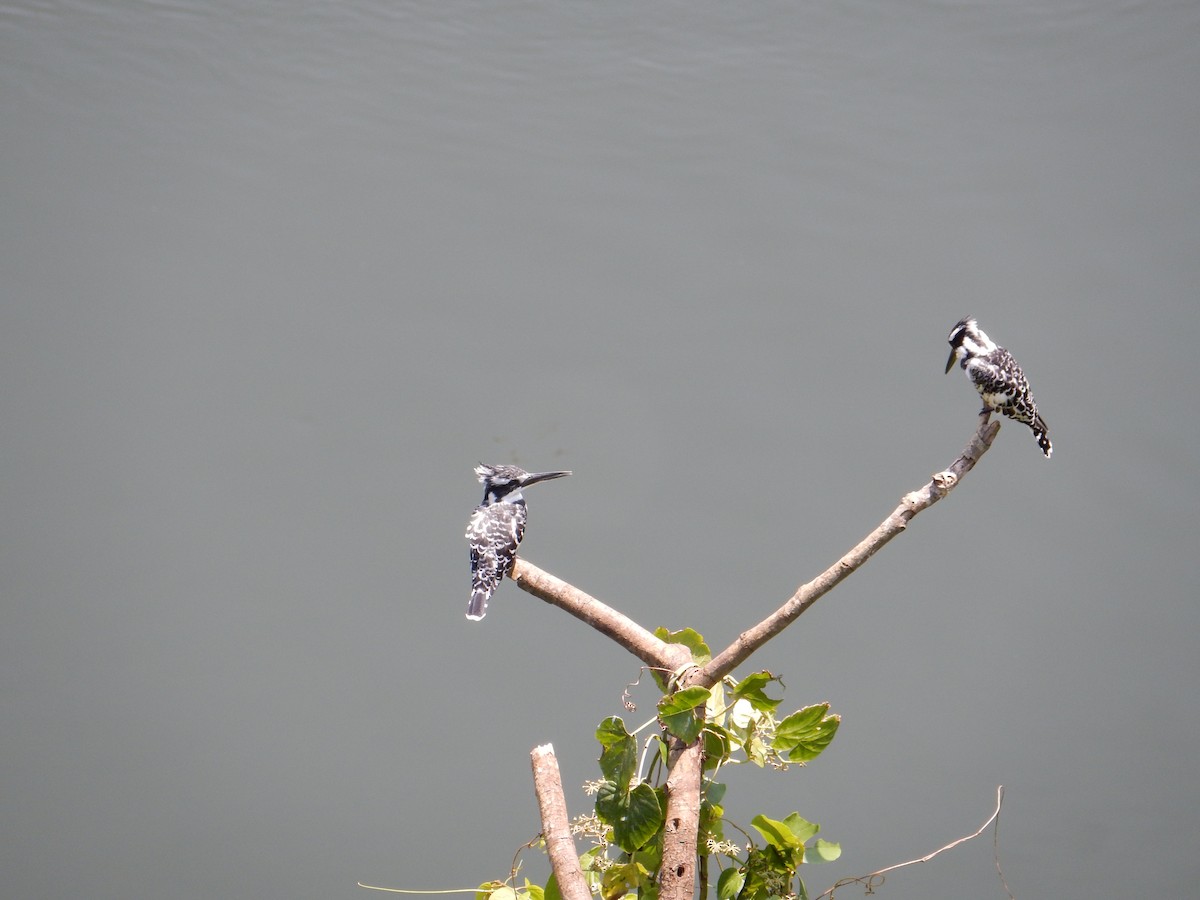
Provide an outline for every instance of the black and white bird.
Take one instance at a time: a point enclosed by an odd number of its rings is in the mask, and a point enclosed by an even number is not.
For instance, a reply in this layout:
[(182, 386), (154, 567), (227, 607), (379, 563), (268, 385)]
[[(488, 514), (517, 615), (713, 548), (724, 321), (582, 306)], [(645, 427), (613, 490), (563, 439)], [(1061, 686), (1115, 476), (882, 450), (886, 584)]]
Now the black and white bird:
[(466, 533), (470, 548), (472, 576), (472, 592), (465, 617), (472, 620), (481, 620), (485, 616), (489, 600), (503, 578), (512, 568), (526, 526), (527, 508), (521, 490), (539, 482), (570, 475), (571, 471), (557, 471), (530, 473), (514, 465), (479, 465), (473, 470), (484, 487), (484, 498), (471, 517)]
[(994, 343), (979, 327), (974, 318), (964, 318), (956, 324), (949, 334), (948, 341), (952, 350), (945, 369), (948, 374), (957, 360), (983, 399), (984, 405), (982, 412), (995, 411), (1028, 425), (1046, 458), (1051, 458), (1052, 445), (1047, 433), (1047, 426), (1040, 414), (1026, 378), (1020, 366), (1008, 351)]

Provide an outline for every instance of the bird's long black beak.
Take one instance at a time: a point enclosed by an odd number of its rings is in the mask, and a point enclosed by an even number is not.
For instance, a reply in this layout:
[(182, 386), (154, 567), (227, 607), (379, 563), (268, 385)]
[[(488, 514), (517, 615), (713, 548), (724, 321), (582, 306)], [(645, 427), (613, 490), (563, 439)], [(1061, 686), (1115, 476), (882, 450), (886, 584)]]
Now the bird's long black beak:
[(521, 480), (521, 487), (523, 488), (544, 481), (571, 475), (572, 471), (549, 471), (551, 472), (530, 473)]
[(954, 365), (956, 358), (956, 350), (952, 349), (945, 369), (945, 373), (949, 373)]

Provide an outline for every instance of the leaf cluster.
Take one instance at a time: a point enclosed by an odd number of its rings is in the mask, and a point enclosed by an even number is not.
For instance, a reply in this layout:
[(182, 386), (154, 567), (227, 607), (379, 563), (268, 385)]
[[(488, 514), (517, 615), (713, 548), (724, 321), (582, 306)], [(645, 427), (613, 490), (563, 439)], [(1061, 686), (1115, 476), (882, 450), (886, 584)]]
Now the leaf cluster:
[[(666, 810), (665, 782), (671, 738), (687, 744), (702, 740), (704, 778), (701, 798), (698, 870), (706, 883), (710, 859), (722, 869), (716, 885), (719, 900), (761, 900), (794, 894), (804, 896), (804, 885), (797, 875), (800, 865), (838, 858), (840, 846), (815, 837), (820, 827), (793, 813), (780, 820), (759, 814), (750, 822), (759, 839), (732, 822), (727, 823), (749, 839), (743, 846), (725, 840), (725, 784), (715, 779), (723, 766), (748, 762), (781, 770), (813, 760), (831, 743), (841, 718), (829, 712), (828, 702), (807, 706), (780, 719), (777, 714), (782, 699), (769, 695), (772, 684), (783, 686), (778, 677), (763, 670), (736, 681), (730, 676), (711, 688), (695, 685), (672, 691), (668, 679), (655, 675), (665, 692), (657, 706), (658, 731), (646, 740), (642, 763), (648, 762), (648, 773), (640, 772), (638, 740), (619, 717), (608, 717), (597, 727), (596, 736), (602, 748), (599, 763), (602, 778), (596, 788), (595, 818), (601, 825), (595, 845), (580, 857), (585, 876), (605, 900), (615, 900), (633, 892), (645, 900), (657, 898)], [(659, 629), (659, 638), (687, 646), (699, 665), (708, 659), (708, 647), (694, 630), (672, 633)], [(557, 900), (552, 878), (545, 900)]]

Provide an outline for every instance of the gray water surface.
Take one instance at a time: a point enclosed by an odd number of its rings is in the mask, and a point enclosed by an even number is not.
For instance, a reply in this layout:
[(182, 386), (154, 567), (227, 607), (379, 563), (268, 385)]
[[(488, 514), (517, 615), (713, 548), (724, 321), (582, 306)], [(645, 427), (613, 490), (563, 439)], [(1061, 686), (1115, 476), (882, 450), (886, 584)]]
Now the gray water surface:
[[(624, 652), (506, 583), (482, 624), (467, 623), (466, 520), (480, 493), (470, 470), (479, 460), (575, 470), (574, 477), (532, 490), (525, 556), (650, 626), (693, 627), (721, 647), (854, 544), (966, 443), (979, 401), (959, 371), (943, 376), (950, 325), (970, 313), (1026, 366), (1056, 447), (1050, 463), (1016, 422), (963, 484), (753, 660), (786, 679), (785, 710), (828, 699), (845, 720), (830, 750), (805, 770), (728, 773), (730, 819), (799, 812), (844, 846), (842, 860), (807, 873), (809, 891), (929, 852), (979, 826), (1006, 784), (1000, 843), (1004, 873), (1018, 898), (1187, 897), (1196, 887), (1198, 698), (1196, 349), (1200, 328), (1200, 5), (1168, 2), (514, 3), (0, 2), (0, 886), (5, 897), (358, 898), (357, 880), (406, 888), (470, 887), (506, 874), (515, 849), (538, 833), (527, 752), (553, 741), (574, 813), (589, 805), (578, 786), (596, 775), (594, 725), (612, 713), (638, 726), (653, 714), (651, 693), (625, 714), (620, 695), (639, 669)], [(889, 877), (881, 897), (1002, 897), (989, 836)], [(545, 859), (529, 851), (523, 875), (544, 879)]]

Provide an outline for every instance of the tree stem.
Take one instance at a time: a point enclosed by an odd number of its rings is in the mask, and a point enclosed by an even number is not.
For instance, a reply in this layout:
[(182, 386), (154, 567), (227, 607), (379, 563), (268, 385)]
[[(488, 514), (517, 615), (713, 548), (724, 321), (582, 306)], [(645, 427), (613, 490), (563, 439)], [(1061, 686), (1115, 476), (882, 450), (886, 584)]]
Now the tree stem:
[(531, 754), (534, 784), (542, 823), (542, 831), (551, 865), (564, 900), (593, 900), (581, 869), (579, 859), (570, 829), (569, 819), (558, 766), (552, 744), (535, 747)]

